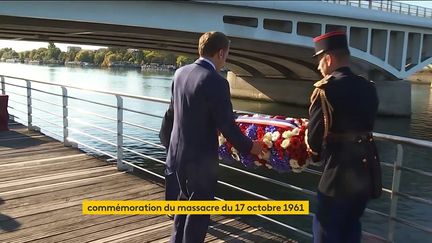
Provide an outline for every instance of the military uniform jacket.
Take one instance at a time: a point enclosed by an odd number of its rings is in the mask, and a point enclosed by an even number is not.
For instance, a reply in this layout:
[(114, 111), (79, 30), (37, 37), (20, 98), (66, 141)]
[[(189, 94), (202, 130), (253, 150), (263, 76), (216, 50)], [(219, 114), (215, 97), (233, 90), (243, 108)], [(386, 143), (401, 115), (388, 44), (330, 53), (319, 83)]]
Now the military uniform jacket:
[(354, 74), (348, 67), (343, 67), (336, 70), (329, 76), (314, 84), (316, 88), (311, 98), (311, 105), (309, 111), (310, 118), (308, 126), (306, 141), (315, 161), (323, 161), (325, 167), (317, 189), (326, 196), (345, 199), (365, 198), (375, 198), (380, 195), (382, 186), (381, 181), (381, 171), (376, 147), (371, 135), (378, 107), (378, 98), (374, 83)]

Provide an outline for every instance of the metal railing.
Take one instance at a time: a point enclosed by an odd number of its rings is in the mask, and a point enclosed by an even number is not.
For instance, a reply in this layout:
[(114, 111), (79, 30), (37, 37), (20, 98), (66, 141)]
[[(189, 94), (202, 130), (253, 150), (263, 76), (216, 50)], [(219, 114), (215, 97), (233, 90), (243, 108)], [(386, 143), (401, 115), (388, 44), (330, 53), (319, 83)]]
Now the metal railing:
[(432, 18), (432, 9), (414, 5), (394, 1), (386, 0), (321, 0), (324, 2), (332, 3), (369, 9), (374, 10), (384, 11), (393, 13), (402, 14), (420, 17), (427, 18)]
[[(40, 130), (41, 128), (34, 126), (34, 118), (62, 129), (62, 134), (45, 129), (49, 134), (53, 134), (67, 146), (81, 146), (113, 159), (117, 161), (117, 166), (119, 170), (139, 169), (159, 178), (164, 179), (162, 175), (126, 160), (124, 156), (124, 150), (135, 155), (161, 164), (166, 164), (162, 160), (124, 146), (123, 139), (125, 138), (149, 145), (153, 148), (164, 152), (164, 147), (159, 144), (140, 138), (124, 134), (123, 129), (124, 124), (154, 133), (158, 133), (158, 129), (133, 123), (124, 119), (124, 110), (135, 114), (162, 119), (162, 116), (124, 107), (123, 101), (125, 98), (148, 102), (168, 104), (168, 100), (107, 91), (96, 90), (32, 80), (4, 75), (0, 75), (2, 94), (11, 94), (10, 99), (11, 103), (8, 107), (12, 116), (27, 126), (29, 130), (35, 129)], [(432, 142), (378, 133), (374, 133), (374, 137), (378, 140), (395, 143), (397, 150), (396, 158), (394, 163), (388, 163), (382, 162), (382, 166), (393, 167), (393, 175), (392, 188), (383, 188), (384, 192), (390, 194), (391, 199), (389, 213), (385, 213), (366, 208), (366, 212), (383, 217), (389, 220), (387, 237), (386, 238), (363, 231), (363, 234), (385, 241), (394, 241), (395, 226), (397, 222), (427, 233), (432, 233), (432, 228), (412, 222), (397, 216), (398, 203), (399, 197), (432, 206), (432, 200), (415, 196), (400, 192), (399, 187), (401, 176), (401, 171), (405, 170), (420, 175), (432, 178), (432, 173), (412, 168), (402, 166), (404, 149), (402, 145), (417, 146), (424, 148), (432, 149)], [(307, 195), (316, 195), (316, 192), (274, 179), (221, 163), (221, 167), (231, 170), (236, 173), (252, 177), (256, 179)], [(116, 106), (68, 95), (68, 90), (76, 90), (112, 96), (116, 98)], [(111, 117), (70, 106), (69, 100), (77, 100), (99, 106), (110, 108), (116, 110), (116, 117)], [(107, 129), (69, 116), (70, 110), (98, 117), (115, 124), (116, 130)], [(116, 142), (111, 142), (69, 126), (71, 120), (90, 127), (116, 136)], [(103, 151), (70, 136), (69, 132), (77, 133), (84, 137), (88, 137), (95, 141), (115, 148), (115, 154)], [(239, 191), (259, 199), (268, 200), (273, 199), (263, 195), (219, 180), (218, 183), (234, 190)], [(266, 216), (257, 215), (262, 218), (305, 236), (311, 238), (312, 234), (303, 230)], [(61, 118), (62, 125), (34, 115), (33, 109)], [(61, 98), (61, 104), (33, 97), (34, 91)], [(62, 114), (58, 115), (52, 110), (45, 110), (32, 104), (33, 99), (58, 108)], [(60, 94), (34, 88), (31, 84), (47, 85), (61, 89)], [(10, 87), (25, 89), (25, 95), (6, 89)], [(305, 172), (321, 176), (321, 172), (307, 168)], [(11, 97), (25, 97), (26, 103), (16, 101)], [(10, 79), (26, 83), (22, 85), (7, 81)], [(12, 103), (25, 107), (25, 112), (17, 108)], [(15, 114), (24, 114), (28, 119), (23, 119)], [(315, 216), (311, 212), (308, 216)]]

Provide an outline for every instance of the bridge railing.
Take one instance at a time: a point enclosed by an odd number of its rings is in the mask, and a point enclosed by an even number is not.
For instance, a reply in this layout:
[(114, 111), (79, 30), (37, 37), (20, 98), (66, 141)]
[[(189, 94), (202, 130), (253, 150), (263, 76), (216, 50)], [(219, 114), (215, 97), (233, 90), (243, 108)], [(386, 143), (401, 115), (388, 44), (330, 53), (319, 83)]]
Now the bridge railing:
[(432, 9), (414, 5), (394, 1), (384, 0), (370, 0), (372, 1), (366, 0), (321, 0), (324, 2), (332, 3), (369, 9), (389, 12), (414, 16), (428, 18), (432, 18)]
[[(157, 142), (142, 138), (142, 134), (135, 132), (135, 136), (124, 133), (123, 126), (127, 125), (143, 131), (157, 134), (159, 130), (160, 120), (157, 128), (129, 121), (124, 119), (124, 112), (131, 112), (138, 115), (160, 119), (163, 117), (153, 113), (144, 112), (136, 108), (125, 106), (123, 100), (128, 99), (167, 105), (169, 100), (84, 88), (26, 79), (4, 75), (0, 75), (2, 94), (9, 94), (11, 103), (8, 107), (11, 114), (17, 121), (27, 125), (29, 130), (40, 130), (63, 142), (67, 146), (80, 146), (96, 153), (117, 161), (118, 170), (129, 170), (133, 168), (146, 172), (159, 178), (164, 179), (162, 175), (144, 166), (139, 166), (123, 156), (125, 151), (145, 159), (161, 164), (166, 164), (163, 160), (152, 155), (148, 155), (145, 151), (136, 151), (141, 146), (129, 147), (124, 144), (124, 139), (128, 139), (145, 145), (152, 149), (153, 155), (156, 150), (161, 153), (165, 152), (164, 147)], [(417, 175), (432, 178), (432, 172), (402, 166), (403, 162), (404, 146), (417, 146), (423, 148), (432, 149), (432, 142), (378, 133), (374, 133), (375, 139), (396, 144), (397, 153), (394, 163), (381, 162), (383, 166), (393, 168), (392, 183), (392, 188), (383, 188), (384, 192), (390, 195), (390, 207), (388, 213), (367, 208), (365, 212), (382, 217), (388, 220), (388, 236), (384, 237), (364, 231), (364, 235), (384, 241), (394, 241), (395, 224), (399, 223), (427, 233), (432, 233), (432, 228), (397, 216), (399, 198), (404, 198), (432, 207), (432, 200), (404, 193), (399, 190), (401, 171), (408, 171)], [(220, 164), (220, 166), (241, 175), (248, 176), (260, 181), (270, 183), (306, 195), (315, 196), (317, 192), (225, 164)], [(85, 98), (74, 96), (67, 93), (72, 90), (107, 95), (116, 99), (115, 104), (107, 104)], [(259, 217), (293, 231), (307, 238), (311, 238), (312, 234), (304, 230), (268, 216), (258, 215)], [(78, 118), (70, 116), (69, 111), (73, 111), (100, 118), (112, 125), (113, 129), (105, 128), (95, 122), (88, 122)], [(273, 200), (271, 198), (256, 192), (219, 180), (219, 184), (262, 200)], [(87, 126), (91, 129), (100, 131), (108, 137), (115, 137), (115, 142), (108, 141), (108, 139), (92, 135), (88, 132), (74, 128), (69, 125), (71, 121)], [(77, 107), (72, 106), (68, 101), (75, 100), (100, 107), (101, 112), (93, 112)], [(47, 99), (35, 98), (35, 92), (57, 98), (57, 102)], [(108, 152), (81, 140), (85, 137), (89, 138), (91, 142), (102, 147), (112, 147)], [(50, 119), (34, 115), (33, 109), (56, 118)], [(42, 88), (35, 88), (36, 85), (44, 85), (58, 89), (57, 92)], [(116, 115), (112, 117), (108, 114), (103, 113), (102, 108), (112, 109)], [(308, 168), (306, 172), (315, 175), (321, 175), (320, 171)], [(48, 109), (38, 106), (34, 101), (52, 107)], [(60, 128), (61, 132), (50, 130), (48, 126)], [(70, 133), (79, 134), (81, 138), (74, 138)], [(17, 101), (18, 96), (26, 101)], [(39, 126), (35, 126), (35, 121), (40, 121)], [(309, 217), (315, 216), (311, 211)]]

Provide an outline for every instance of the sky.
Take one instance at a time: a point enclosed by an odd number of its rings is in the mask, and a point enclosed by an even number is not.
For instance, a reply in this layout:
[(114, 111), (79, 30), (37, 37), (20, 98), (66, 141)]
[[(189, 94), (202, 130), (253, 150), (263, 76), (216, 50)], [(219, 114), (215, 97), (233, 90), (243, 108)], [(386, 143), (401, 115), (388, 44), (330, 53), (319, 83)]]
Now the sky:
[[(18, 52), (35, 49), (37, 49), (41, 47), (48, 47), (48, 43), (44, 42), (37, 42), (21, 41), (1, 40), (0, 38), (0, 49), (2, 48), (9, 47), (13, 49)], [(65, 44), (55, 43), (55, 45), (63, 51), (67, 51), (67, 47), (70, 46), (79, 46), (83, 49), (95, 50), (103, 47), (99, 46), (83, 45), (69, 44)], [(432, 8), (432, 1), (397, 1), (399, 2), (430, 8)]]

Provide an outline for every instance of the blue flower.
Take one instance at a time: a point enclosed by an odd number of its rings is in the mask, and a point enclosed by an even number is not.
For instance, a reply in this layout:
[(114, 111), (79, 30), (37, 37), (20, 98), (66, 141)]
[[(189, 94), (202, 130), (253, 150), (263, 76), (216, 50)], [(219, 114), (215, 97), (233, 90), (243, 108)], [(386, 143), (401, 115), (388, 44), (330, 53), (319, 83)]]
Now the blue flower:
[(250, 125), (246, 130), (246, 136), (253, 140), (256, 140), (257, 138), (257, 126), (254, 124)]
[(272, 133), (276, 131), (278, 129), (274, 126), (267, 126), (265, 129), (266, 134), (267, 132), (271, 132)]
[(230, 152), (229, 150), (228, 152), (228, 148), (226, 144), (222, 144), (224, 145), (219, 146), (218, 151), (220, 158), (222, 158), (222, 160), (226, 162), (233, 163), (234, 161), (234, 160), (231, 155)]
[(288, 172), (290, 171), (290, 167), (288, 163), (288, 160), (286, 160), (287, 156), (283, 156), (285, 157), (282, 159), (279, 158), (277, 151), (273, 148), (270, 151), (270, 156), (269, 161), (274, 170), (275, 170), (281, 173), (284, 172)]
[(240, 160), (240, 161), (244, 166), (249, 168), (254, 167), (255, 167), (254, 160), (253, 156), (251, 154), (247, 154), (241, 153), (239, 154)]

